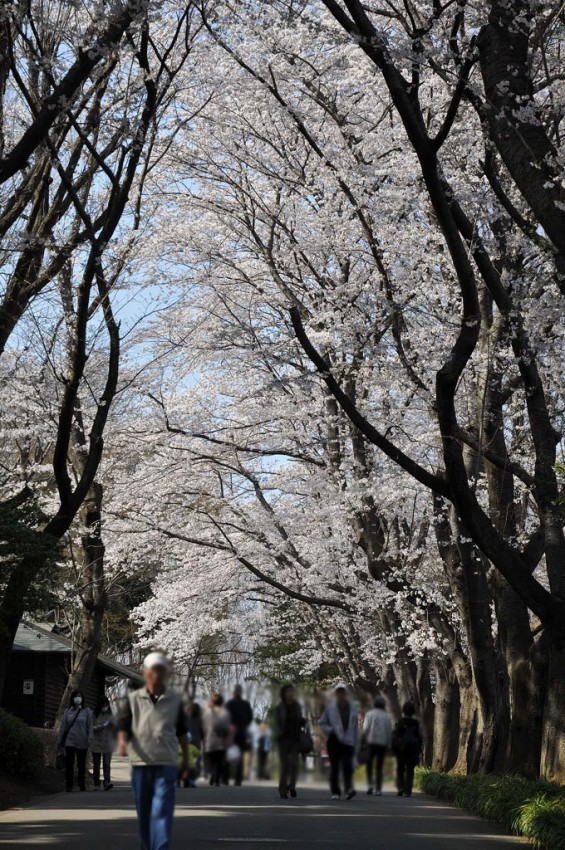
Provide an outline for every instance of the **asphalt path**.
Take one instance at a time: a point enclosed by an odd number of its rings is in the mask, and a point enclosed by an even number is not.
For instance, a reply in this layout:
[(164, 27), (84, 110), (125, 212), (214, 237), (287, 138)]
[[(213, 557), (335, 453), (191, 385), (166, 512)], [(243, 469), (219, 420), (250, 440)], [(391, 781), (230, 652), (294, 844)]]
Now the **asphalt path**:
[[(409, 799), (396, 797), (392, 788), (379, 798), (366, 796), (361, 791), (352, 802), (330, 800), (328, 791), (322, 785), (308, 785), (301, 789), (297, 800), (280, 800), (272, 786), (264, 784), (247, 784), (240, 788), (210, 788), (204, 785), (196, 789), (183, 789), (178, 792), (172, 850), (277, 850), (309, 850), (341, 848), (345, 850), (502, 850), (506, 848), (530, 846), (518, 839), (506, 836), (492, 826), (456, 809), (419, 794)], [(118, 779), (115, 790), (54, 795), (44, 798), (33, 806), (0, 814), (0, 849), (26, 847), (60, 850), (138, 850), (132, 796), (125, 765), (117, 763), (115, 771)]]

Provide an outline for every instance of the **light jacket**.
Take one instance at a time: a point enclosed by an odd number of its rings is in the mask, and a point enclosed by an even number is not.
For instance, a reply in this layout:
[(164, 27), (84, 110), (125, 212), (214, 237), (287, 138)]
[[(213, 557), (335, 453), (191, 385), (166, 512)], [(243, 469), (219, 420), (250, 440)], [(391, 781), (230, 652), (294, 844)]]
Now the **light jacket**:
[(115, 730), (112, 713), (110, 712), (102, 712), (94, 718), (94, 734), (91, 747), (93, 753), (110, 753), (114, 751), (116, 741)]
[(65, 710), (59, 730), (58, 739), (59, 745), (63, 745), (63, 738), (65, 747), (74, 747), (78, 749), (88, 749), (91, 743), (93, 736), (93, 713), (89, 708), (82, 706), (78, 709), (74, 707)]
[(204, 713), (203, 718), (203, 722), (205, 733), (205, 748), (206, 752), (215, 752), (226, 750), (229, 746), (233, 737), (231, 721), (231, 717), (228, 711), (222, 707), (210, 707)]
[(392, 743), (392, 723), (386, 711), (380, 708), (372, 708), (365, 716), (363, 727), (363, 737), (367, 744), (390, 748)]
[(339, 708), (334, 701), (325, 708), (319, 721), (321, 729), (327, 739), (334, 734), (341, 743), (350, 746), (357, 747), (359, 734), (358, 721), (358, 713), (353, 703), (349, 702), (349, 721), (346, 729), (344, 729)]
[(130, 763), (134, 766), (177, 766), (178, 756), (178, 723), (183, 711), (182, 696), (169, 688), (154, 703), (146, 688), (128, 692), (127, 699), (131, 713), (131, 730), (128, 751)]

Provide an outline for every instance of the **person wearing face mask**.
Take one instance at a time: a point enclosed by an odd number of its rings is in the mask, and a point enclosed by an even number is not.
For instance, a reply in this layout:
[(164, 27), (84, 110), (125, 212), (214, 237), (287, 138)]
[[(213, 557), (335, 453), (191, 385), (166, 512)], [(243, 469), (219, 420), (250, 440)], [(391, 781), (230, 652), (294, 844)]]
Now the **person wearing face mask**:
[[(95, 712), (93, 729), (94, 733), (91, 749), (93, 761), (93, 778), (95, 790), (99, 790), (102, 786), (106, 792), (114, 788), (111, 779), (111, 761), (116, 743), (116, 738), (113, 717), (108, 699), (104, 697), (99, 703)], [(100, 778), (101, 765), (103, 773), (103, 787)]]
[(91, 710), (85, 706), (83, 694), (79, 691), (74, 691), (71, 695), (69, 706), (64, 713), (59, 730), (58, 739), (59, 748), (64, 751), (65, 761), (66, 792), (72, 791), (74, 780), (74, 768), (76, 759), (78, 784), (80, 791), (86, 791), (86, 762), (87, 752), (93, 738), (93, 715)]

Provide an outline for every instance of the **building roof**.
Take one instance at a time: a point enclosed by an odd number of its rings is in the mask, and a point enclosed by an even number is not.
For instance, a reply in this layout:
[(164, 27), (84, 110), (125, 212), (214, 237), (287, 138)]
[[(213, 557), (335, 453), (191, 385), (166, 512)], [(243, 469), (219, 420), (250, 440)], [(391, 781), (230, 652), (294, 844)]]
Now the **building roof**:
[[(74, 650), (73, 642), (49, 628), (28, 622), (22, 621), (18, 627), (13, 646), (13, 652), (25, 651), (32, 652), (72, 654)], [(139, 683), (143, 682), (142, 676), (135, 670), (112, 659), (99, 655), (97, 661), (109, 674), (122, 678), (131, 679)]]

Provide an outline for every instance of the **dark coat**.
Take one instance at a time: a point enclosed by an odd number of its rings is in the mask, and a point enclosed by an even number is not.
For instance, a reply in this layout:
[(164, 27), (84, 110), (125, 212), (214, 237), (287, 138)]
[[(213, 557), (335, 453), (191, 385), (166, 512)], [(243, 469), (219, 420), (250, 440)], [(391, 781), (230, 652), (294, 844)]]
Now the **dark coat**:
[(419, 723), (417, 719), (413, 717), (403, 717), (398, 722), (394, 731), (392, 744), (393, 752), (398, 759), (408, 764), (418, 765), (423, 744), (422, 736)]
[(305, 724), (300, 704), (296, 701), (289, 705), (281, 700), (276, 707), (275, 712), (275, 737), (278, 742), (298, 743), (301, 735), (301, 730)]

